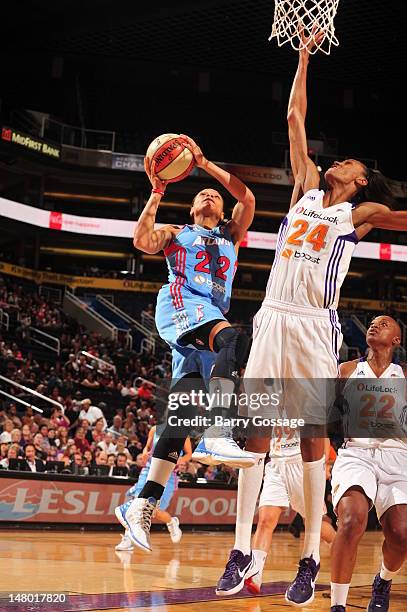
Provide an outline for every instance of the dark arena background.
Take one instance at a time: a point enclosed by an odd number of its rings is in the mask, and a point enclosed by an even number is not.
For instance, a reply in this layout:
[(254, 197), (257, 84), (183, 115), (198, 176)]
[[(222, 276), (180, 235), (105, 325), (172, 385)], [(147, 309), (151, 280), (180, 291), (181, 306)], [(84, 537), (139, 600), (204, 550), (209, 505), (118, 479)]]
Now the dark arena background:
[[(157, 293), (168, 277), (164, 253), (149, 254), (133, 248), (133, 230), (152, 190), (142, 162), (149, 143), (162, 133), (183, 133), (195, 139), (207, 157), (246, 182), (256, 197), (256, 215), (240, 249), (228, 321), (251, 338), (253, 317), (261, 306), (276, 249), (279, 226), (288, 211), (292, 188), (286, 108), (299, 55), (288, 44), (279, 49), (274, 39), (269, 42), (274, 10), (273, 0), (204, 0), (160, 2), (93, 0), (3, 2), (0, 59), (0, 611), (127, 610), (167, 612), (217, 610), (254, 612), (289, 609), (283, 593), (295, 575), (304, 527), (290, 508), (282, 513), (265, 566), (260, 597), (245, 589), (221, 600), (214, 592), (233, 544), (238, 470), (223, 465), (210, 467), (191, 460), (178, 463), (179, 484), (168, 510), (179, 519), (184, 536), (173, 544), (164, 523), (153, 520), (151, 553), (115, 549), (123, 531), (113, 511), (140, 476), (148, 433), (166, 409), (161, 391), (171, 377), (171, 351), (156, 330), (154, 319)], [(309, 60), (307, 121), (308, 153), (322, 175), (336, 159), (356, 158), (385, 175), (395, 196), (394, 210), (407, 210), (407, 174), (405, 144), (406, 5), (403, 1), (340, 0), (335, 25), (340, 45), (328, 56), (318, 53)], [(356, 248), (337, 308), (344, 339), (340, 351), (340, 362), (367, 356), (366, 331), (374, 317), (387, 314), (399, 323), (402, 339), (393, 359), (403, 366), (407, 357), (407, 232), (374, 229)], [(373, 508), (361, 543), (349, 593), (348, 610), (366, 610), (372, 581), (380, 566), (383, 535)], [(159, 224), (188, 225), (193, 195), (205, 188), (216, 188), (217, 183), (197, 167), (186, 179), (168, 185), (156, 217)], [(321, 567), (315, 599), (306, 610), (330, 610), (330, 549), (321, 543)], [(390, 611), (407, 611), (406, 564), (393, 581)], [(330, 471), (343, 438), (332, 435), (326, 495), (330, 520), (336, 524), (331, 502)], [(34, 444), (36, 469), (28, 467), (24, 447)], [(227, 219), (235, 201), (223, 190)]]

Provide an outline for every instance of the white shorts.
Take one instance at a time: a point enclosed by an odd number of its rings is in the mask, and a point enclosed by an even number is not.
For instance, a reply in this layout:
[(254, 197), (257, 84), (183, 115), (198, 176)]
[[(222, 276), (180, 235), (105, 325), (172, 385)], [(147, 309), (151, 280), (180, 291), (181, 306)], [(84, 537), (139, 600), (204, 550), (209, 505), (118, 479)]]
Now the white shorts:
[(266, 298), (253, 321), (253, 342), (244, 376), (244, 390), (248, 394), (255, 392), (276, 392), (281, 394), (283, 405), (279, 405), (279, 410), (274, 409), (274, 414), (265, 412), (265, 416), (275, 416), (285, 411), (287, 418), (304, 418), (309, 424), (322, 424), (326, 422), (328, 410), (334, 398), (336, 380), (338, 372), (338, 354), (342, 341), (342, 335), (336, 311), (291, 305)]
[(361, 487), (371, 502), (371, 506), (375, 505), (379, 519), (392, 505), (407, 504), (407, 451), (395, 449), (375, 449), (352, 447), (340, 449), (332, 471), (332, 497), (335, 513), (339, 502), (348, 489), (354, 486)]
[[(304, 518), (305, 512), (303, 486), (303, 467), (301, 455), (293, 455), (295, 456), (272, 460), (266, 464), (262, 491), (260, 496), (259, 507), (265, 506), (282, 507), (290, 507)], [(324, 503), (323, 513), (326, 514), (326, 508)]]

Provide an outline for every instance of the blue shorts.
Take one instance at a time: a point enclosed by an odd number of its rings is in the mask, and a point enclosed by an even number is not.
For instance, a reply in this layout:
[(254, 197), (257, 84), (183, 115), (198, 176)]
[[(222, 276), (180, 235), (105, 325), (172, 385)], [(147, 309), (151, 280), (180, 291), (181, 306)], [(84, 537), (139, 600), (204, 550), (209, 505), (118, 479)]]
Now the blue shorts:
[[(174, 493), (177, 488), (178, 479), (175, 473), (173, 471), (166, 485), (162, 496), (160, 501), (159, 510), (166, 510), (168, 507)], [(130, 488), (126, 493), (126, 498), (133, 498), (138, 496), (147, 480), (149, 469), (149, 465), (146, 465), (141, 471), (137, 483)]]
[(217, 356), (214, 352), (206, 350), (200, 350), (195, 348), (178, 346), (174, 346), (172, 349), (172, 386), (175, 385), (178, 380), (191, 373), (196, 373), (200, 375), (204, 381), (207, 388), (211, 372)]
[(182, 295), (183, 308), (175, 308), (168, 284), (159, 291), (157, 301), (155, 321), (160, 337), (168, 343), (171, 347), (176, 346), (180, 346), (179, 341), (182, 336), (213, 320), (226, 320), (221, 310), (209, 300), (201, 296), (192, 293), (184, 289)]
[(180, 309), (175, 309), (170, 293), (169, 286), (163, 286), (158, 295), (156, 311), (156, 324), (160, 337), (168, 343), (172, 350), (172, 374), (173, 384), (178, 380), (188, 374), (199, 373), (207, 385), (216, 357), (216, 354), (208, 350), (200, 350), (190, 345), (184, 346), (178, 342), (184, 335), (213, 320), (226, 320), (220, 309), (209, 301), (200, 296), (184, 291), (182, 295), (184, 308)]

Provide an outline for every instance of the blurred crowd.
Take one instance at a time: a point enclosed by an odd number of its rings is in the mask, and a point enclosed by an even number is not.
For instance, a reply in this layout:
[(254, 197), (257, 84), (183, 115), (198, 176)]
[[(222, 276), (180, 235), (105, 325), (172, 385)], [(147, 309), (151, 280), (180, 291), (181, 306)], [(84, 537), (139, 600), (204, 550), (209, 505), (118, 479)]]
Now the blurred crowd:
[[(34, 285), (22, 285), (12, 279), (0, 276), (0, 308), (15, 318), (14, 333), (8, 333), (0, 328), (0, 373), (12, 382), (0, 385), (12, 398), (26, 402), (27, 406), (0, 394), (0, 468), (7, 469), (13, 468), (35, 471), (57, 471), (80, 475), (86, 474), (129, 476), (136, 479), (147, 459), (143, 451), (151, 427), (156, 424), (166, 405), (157, 389), (165, 389), (170, 379), (170, 367), (167, 359), (127, 351), (120, 342), (103, 339), (98, 333), (88, 331), (72, 320), (51, 300), (39, 294)], [(213, 468), (180, 459), (178, 470), (181, 480), (192, 482), (199, 478), (231, 484), (236, 482), (237, 472), (221, 466)], [(52, 354), (48, 351), (43, 352), (48, 358), (41, 358), (31, 342), (30, 326), (46, 331), (60, 340), (60, 355)], [(51, 404), (29, 394), (23, 387), (31, 389), (55, 402)], [(150, 316), (154, 314), (153, 307), (149, 304), (144, 311)], [(43, 413), (37, 412), (32, 405), (43, 409)]]

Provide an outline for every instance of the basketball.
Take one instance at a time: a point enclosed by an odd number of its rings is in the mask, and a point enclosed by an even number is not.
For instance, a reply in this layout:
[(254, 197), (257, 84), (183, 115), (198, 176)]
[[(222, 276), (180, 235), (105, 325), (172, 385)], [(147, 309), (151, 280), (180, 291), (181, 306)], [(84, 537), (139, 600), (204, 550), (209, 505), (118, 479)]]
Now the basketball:
[(146, 153), (146, 157), (150, 167), (153, 160), (155, 163), (155, 172), (161, 180), (169, 182), (175, 182), (180, 181), (189, 175), (194, 166), (194, 158), (191, 152), (184, 144), (179, 134), (164, 134), (154, 139), (149, 146)]

